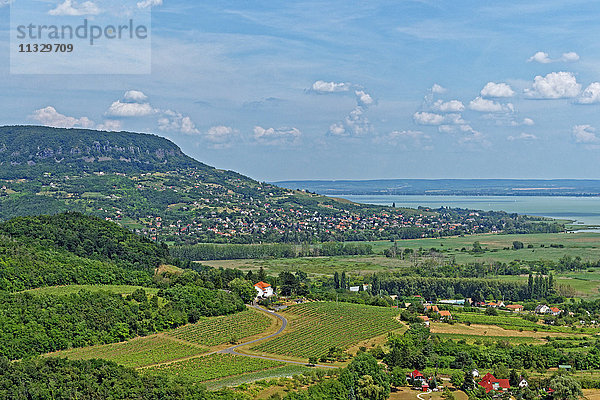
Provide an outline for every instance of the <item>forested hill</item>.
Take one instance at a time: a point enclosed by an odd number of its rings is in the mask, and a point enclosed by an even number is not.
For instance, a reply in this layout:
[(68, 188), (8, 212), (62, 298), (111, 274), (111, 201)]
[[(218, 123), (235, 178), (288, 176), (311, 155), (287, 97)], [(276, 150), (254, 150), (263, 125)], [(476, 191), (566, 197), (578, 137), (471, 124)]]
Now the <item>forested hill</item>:
[(354, 204), (303, 191), (297, 191), (259, 182), (235, 172), (216, 169), (186, 156), (173, 142), (154, 135), (124, 132), (109, 132), (29, 126), (0, 127), (0, 221), (16, 217), (75, 211), (113, 221), (153, 240), (175, 243), (195, 243), (199, 242), (232, 243), (283, 242), (287, 243), (415, 238), (500, 231), (515, 233), (559, 231), (563, 227), (530, 218), (498, 212), (473, 212), (469, 210), (453, 210), (405, 209)]

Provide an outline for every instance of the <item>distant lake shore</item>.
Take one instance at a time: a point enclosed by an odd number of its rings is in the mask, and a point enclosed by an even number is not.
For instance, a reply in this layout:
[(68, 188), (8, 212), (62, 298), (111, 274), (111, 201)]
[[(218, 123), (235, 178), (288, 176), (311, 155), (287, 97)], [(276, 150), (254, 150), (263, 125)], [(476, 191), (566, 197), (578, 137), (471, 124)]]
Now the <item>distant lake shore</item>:
[(556, 219), (571, 220), (576, 224), (583, 225), (600, 226), (600, 197), (562, 196), (465, 196), (440, 195), (343, 195), (338, 197), (358, 203), (390, 206), (395, 203), (396, 207), (403, 207), (416, 208), (420, 206), (425, 207), (438, 208), (442, 207), (461, 208), (488, 211), (498, 211), (547, 217)]

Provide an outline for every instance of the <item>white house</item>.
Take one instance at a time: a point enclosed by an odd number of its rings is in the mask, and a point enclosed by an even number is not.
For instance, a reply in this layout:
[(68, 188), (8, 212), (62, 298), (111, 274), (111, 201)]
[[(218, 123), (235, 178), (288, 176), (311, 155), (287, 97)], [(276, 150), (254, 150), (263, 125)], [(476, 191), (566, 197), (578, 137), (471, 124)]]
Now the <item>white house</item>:
[(535, 312), (538, 314), (546, 314), (550, 312), (550, 307), (549, 307), (546, 305), (539, 305), (535, 308)]
[(273, 296), (273, 289), (271, 285), (262, 281), (261, 281), (254, 285), (254, 286), (257, 291), (257, 297), (261, 297), (265, 298)]
[(521, 388), (528, 387), (528, 383), (524, 378), (523, 380), (523, 377), (519, 383), (519, 387)]

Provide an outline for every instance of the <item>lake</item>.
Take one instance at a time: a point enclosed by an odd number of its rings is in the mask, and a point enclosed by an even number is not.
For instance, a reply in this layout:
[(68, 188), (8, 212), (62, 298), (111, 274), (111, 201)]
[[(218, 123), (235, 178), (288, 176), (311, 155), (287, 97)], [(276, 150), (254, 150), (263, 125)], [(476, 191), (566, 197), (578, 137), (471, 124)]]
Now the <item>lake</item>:
[(574, 197), (552, 196), (451, 196), (429, 195), (345, 195), (340, 197), (359, 203), (382, 205), (391, 205), (395, 203), (397, 207), (406, 207), (415, 208), (419, 206), (438, 208), (443, 206), (455, 208), (463, 208), (488, 211), (505, 211), (511, 213), (515, 213), (549, 217), (552, 218), (574, 220), (578, 224), (600, 226), (600, 197)]

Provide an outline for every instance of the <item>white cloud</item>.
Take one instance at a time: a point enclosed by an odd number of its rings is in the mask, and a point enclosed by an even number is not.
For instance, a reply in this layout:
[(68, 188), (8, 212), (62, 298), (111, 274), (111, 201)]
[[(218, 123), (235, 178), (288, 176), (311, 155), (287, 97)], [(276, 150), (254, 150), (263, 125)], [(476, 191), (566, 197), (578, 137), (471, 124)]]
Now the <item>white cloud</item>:
[(367, 107), (373, 104), (374, 102), (373, 98), (367, 93), (361, 90), (357, 91), (354, 92), (357, 98), (357, 103), (361, 106)]
[(76, 16), (93, 15), (97, 15), (101, 12), (97, 5), (91, 1), (86, 1), (80, 4), (71, 0), (64, 0), (64, 2), (60, 4), (55, 8), (48, 11), (48, 15), (59, 16)]
[(52, 106), (47, 106), (47, 107), (33, 111), (35, 112), (29, 117), (35, 120), (46, 126), (65, 128), (72, 128), (76, 127), (85, 128), (93, 128), (95, 124), (93, 121), (86, 117), (77, 118), (68, 116), (61, 114)]
[(536, 76), (531, 89), (525, 89), (525, 95), (530, 98), (545, 99), (551, 99), (572, 98), (577, 96), (581, 90), (581, 85), (576, 81), (576, 77), (571, 72), (553, 72), (548, 74), (544, 77), (540, 76)]
[(430, 90), (432, 93), (437, 94), (441, 94), (447, 91), (446, 90), (446, 89), (440, 85), (436, 83), (435, 83)]
[(253, 130), (254, 134), (254, 137), (258, 142), (269, 145), (277, 145), (292, 144), (296, 143), (301, 136), (302, 135), (301, 131), (296, 128), (290, 128), (286, 127), (282, 128), (268, 128), (266, 129), (260, 126), (255, 126)]
[(580, 57), (577, 53), (573, 52), (569, 52), (563, 53), (561, 57), (556, 59), (553, 59), (549, 57), (548, 53), (540, 51), (538, 51), (531, 57), (526, 61), (531, 62), (536, 62), (544, 64), (552, 63), (557, 62), (574, 62), (578, 61)]
[(600, 139), (596, 136), (595, 132), (595, 128), (591, 126), (586, 124), (587, 125), (575, 125), (572, 129), (572, 136), (576, 143), (585, 144), (592, 144), (599, 143)]
[(416, 147), (427, 150), (431, 150), (430, 141), (431, 137), (423, 132), (419, 131), (408, 130), (398, 131), (397, 130), (391, 132), (386, 135), (376, 137), (374, 140), (375, 143), (382, 143), (388, 145), (398, 146), (402, 148), (407, 149), (409, 146)]
[(483, 97), (478, 97), (469, 103), (469, 108), (474, 111), (495, 113), (502, 112), (514, 112), (514, 107), (511, 103), (503, 104), (498, 103), (492, 100), (481, 98)]
[(575, 62), (579, 60), (580, 58), (578, 54), (574, 52), (566, 52), (568, 53), (563, 53), (561, 57), (561, 61), (571, 62)]
[(146, 101), (148, 98), (143, 92), (135, 90), (130, 90), (125, 93), (124, 98), (123, 96), (124, 101), (131, 102), (141, 103)]
[(593, 104), (600, 103), (600, 82), (593, 82), (586, 88), (583, 91), (576, 101), (576, 103), (581, 104)]
[(113, 102), (107, 111), (106, 115), (118, 117), (138, 117), (151, 115), (157, 112), (149, 103), (129, 103), (118, 101)]
[(444, 112), (459, 112), (464, 110), (465, 108), (462, 102), (458, 100), (451, 100), (447, 102), (445, 102), (441, 100), (437, 100), (432, 106), (432, 109), (437, 111)]
[(10, 5), (13, 1), (14, 0), (0, 0), (0, 8)]
[(523, 125), (532, 126), (535, 124), (534, 120), (530, 118), (524, 118), (522, 122)]
[(159, 6), (163, 4), (163, 0), (144, 0), (137, 3), (137, 7), (140, 9), (146, 9), (146, 8)]
[(484, 134), (474, 129), (469, 125), (460, 125), (461, 132), (466, 134), (460, 138), (459, 143), (462, 144), (466, 144), (477, 145), (485, 147), (488, 147), (492, 144), (486, 139)]
[(515, 93), (509, 85), (505, 83), (500, 83), (488, 82), (481, 91), (480, 93), (482, 97), (492, 97), (496, 98), (505, 97), (512, 97)]
[(413, 116), (414, 121), (418, 124), (423, 125), (441, 125), (445, 120), (444, 116), (439, 114), (426, 112), (416, 112)]
[(329, 126), (329, 133), (335, 136), (345, 136), (346, 134), (346, 130), (343, 124), (341, 123), (336, 123)]
[(538, 138), (536, 135), (523, 132), (520, 135), (516, 136), (509, 136), (508, 135), (507, 140), (512, 141), (524, 140), (525, 141), (537, 140)]
[(194, 123), (189, 116), (185, 116), (178, 112), (170, 110), (163, 111), (163, 116), (159, 118), (158, 123), (160, 130), (167, 131), (173, 131), (180, 132), (186, 134), (198, 134), (201, 132), (196, 128)]
[(234, 139), (239, 135), (239, 131), (233, 128), (228, 126), (221, 126), (214, 126), (208, 129), (209, 130), (203, 134), (204, 138), (210, 143), (210, 147), (217, 148), (227, 148), (231, 146)]
[(106, 120), (101, 124), (97, 125), (96, 129), (106, 131), (120, 131), (122, 130), (122, 126), (121, 121), (115, 120)]
[(314, 82), (311, 89), (315, 92), (320, 93), (327, 93), (344, 92), (349, 91), (350, 85), (346, 83), (326, 82), (321, 80), (317, 80), (319, 81)]

